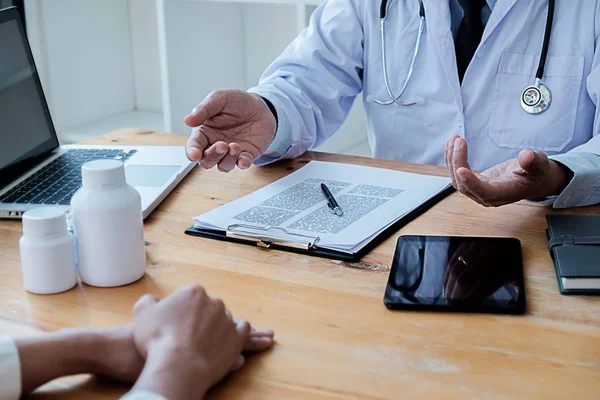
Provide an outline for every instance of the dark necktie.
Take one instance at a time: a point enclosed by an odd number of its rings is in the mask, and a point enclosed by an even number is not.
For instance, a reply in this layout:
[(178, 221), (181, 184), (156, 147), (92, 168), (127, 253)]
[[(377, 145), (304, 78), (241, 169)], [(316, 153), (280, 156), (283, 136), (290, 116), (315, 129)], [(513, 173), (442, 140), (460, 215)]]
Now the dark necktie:
[(460, 24), (455, 41), (455, 48), (459, 79), (461, 83), (465, 72), (481, 40), (483, 34), (484, 28), (481, 16), (481, 12), (487, 0), (458, 0), (464, 11), (464, 16)]

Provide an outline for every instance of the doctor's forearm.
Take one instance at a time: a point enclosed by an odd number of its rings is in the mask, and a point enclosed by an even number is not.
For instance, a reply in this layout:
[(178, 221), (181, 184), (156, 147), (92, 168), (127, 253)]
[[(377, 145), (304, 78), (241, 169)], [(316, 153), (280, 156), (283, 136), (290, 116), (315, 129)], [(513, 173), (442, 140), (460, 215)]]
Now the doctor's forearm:
[(564, 191), (569, 184), (572, 180), (574, 175), (572, 170), (563, 164), (557, 161), (551, 160), (550, 163), (551, 172), (550, 175), (552, 178), (550, 183), (547, 189), (549, 191), (544, 195), (549, 196), (557, 196)]
[(264, 100), (268, 100), (273, 108), (272, 113), (277, 115), (277, 129), (275, 134), (273, 140), (263, 155), (254, 162), (254, 164), (260, 166), (272, 163), (286, 157), (287, 154), (294, 144), (294, 137), (292, 134), (290, 124), (286, 115), (281, 108), (282, 108), (281, 104), (273, 94), (263, 90), (259, 87), (250, 89), (249, 92), (259, 94)]
[(554, 208), (564, 208), (593, 205), (600, 203), (600, 155), (594, 153), (580, 152), (571, 152), (549, 157), (573, 172), (572, 178), (566, 187), (559, 193), (554, 203)]

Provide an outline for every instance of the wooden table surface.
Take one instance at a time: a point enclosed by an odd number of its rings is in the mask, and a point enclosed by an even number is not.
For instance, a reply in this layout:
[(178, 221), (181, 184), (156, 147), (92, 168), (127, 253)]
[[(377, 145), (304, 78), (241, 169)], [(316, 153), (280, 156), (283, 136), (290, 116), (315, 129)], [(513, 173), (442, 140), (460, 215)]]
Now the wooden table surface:
[[(147, 275), (137, 283), (122, 288), (100, 289), (81, 284), (65, 294), (46, 296), (28, 294), (21, 285), (18, 246), (22, 226), (19, 221), (0, 221), (0, 331), (16, 336), (35, 334), (71, 326), (86, 327), (112, 326), (129, 322), (133, 303), (145, 292), (164, 297), (186, 283), (203, 284), (211, 295), (222, 297), (235, 316), (243, 316), (257, 325), (275, 329), (277, 344), (271, 352), (251, 358), (243, 370), (233, 375), (213, 391), (209, 398), (230, 399), (351, 399), (450, 398), (506, 399), (519, 398), (600, 398), (600, 296), (560, 296), (544, 232), (546, 226), (544, 216), (551, 208), (524, 202), (496, 209), (486, 209), (459, 194), (453, 194), (384, 242), (360, 262), (353, 264), (187, 236), (182, 231), (192, 223), (191, 218), (250, 193), (296, 170), (312, 159), (359, 164), (429, 174), (445, 174), (443, 168), (321, 153), (309, 153), (299, 159), (225, 175), (196, 168), (146, 220), (145, 233), (148, 266)], [(517, 237), (522, 241), (528, 305), (526, 316), (480, 315), (389, 311), (381, 304), (395, 243), (399, 234), (478, 235)], [(116, 398), (129, 389), (123, 385), (83, 376), (54, 381), (33, 397), (56, 399), (86, 398), (101, 399)], [(184, 145), (186, 136), (124, 129), (89, 142), (99, 144)], [(599, 214), (600, 208), (590, 207), (569, 211)]]

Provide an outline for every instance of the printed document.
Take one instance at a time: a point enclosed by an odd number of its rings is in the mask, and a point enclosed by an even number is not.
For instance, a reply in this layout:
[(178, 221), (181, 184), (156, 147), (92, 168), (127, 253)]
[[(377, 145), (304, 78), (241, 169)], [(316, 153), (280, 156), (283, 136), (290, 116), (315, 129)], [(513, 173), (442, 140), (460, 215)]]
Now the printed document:
[[(275, 237), (284, 237), (290, 240), (300, 237), (313, 237), (318, 247), (350, 253), (357, 252), (373, 238), (386, 228), (448, 187), (451, 181), (447, 178), (415, 174), (392, 170), (348, 164), (312, 161), (301, 169), (251, 194), (194, 218), (197, 228), (223, 231), (240, 226), (247, 230), (257, 227), (257, 232), (272, 232)], [(321, 183), (326, 184), (343, 210), (343, 217), (331, 213), (321, 189)], [(284, 229), (271, 229), (275, 227)]]

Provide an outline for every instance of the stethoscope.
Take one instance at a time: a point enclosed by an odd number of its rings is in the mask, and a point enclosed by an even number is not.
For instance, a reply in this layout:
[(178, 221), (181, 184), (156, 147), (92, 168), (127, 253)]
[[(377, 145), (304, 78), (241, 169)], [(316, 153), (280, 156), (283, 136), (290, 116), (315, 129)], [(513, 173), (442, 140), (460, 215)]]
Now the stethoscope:
[[(382, 0), (380, 8), (380, 27), (383, 75), (386, 90), (390, 100), (386, 101), (378, 100), (371, 96), (366, 97), (369, 103), (375, 103), (381, 105), (387, 105), (396, 104), (402, 106), (409, 106), (419, 104), (424, 104), (424, 99), (420, 98), (410, 102), (401, 102), (400, 99), (404, 93), (412, 76), (416, 59), (419, 52), (420, 46), (425, 20), (425, 10), (422, 0), (417, 0), (419, 4), (419, 26), (415, 45), (408, 72), (401, 89), (398, 95), (394, 95), (392, 91), (389, 83), (387, 67), (387, 57), (385, 35), (385, 24), (388, 11), (393, 0)], [(554, 14), (555, 0), (549, 0), (548, 11), (541, 55), (537, 70), (535, 77), (535, 83), (525, 88), (522, 92), (520, 100), (522, 108), (529, 114), (537, 114), (541, 113), (547, 109), (551, 102), (551, 92), (542, 82), (549, 45)]]

